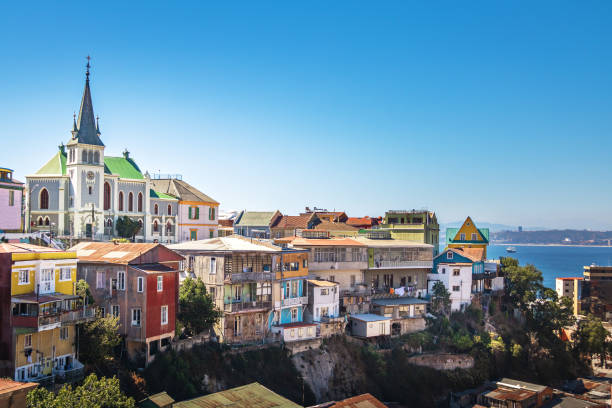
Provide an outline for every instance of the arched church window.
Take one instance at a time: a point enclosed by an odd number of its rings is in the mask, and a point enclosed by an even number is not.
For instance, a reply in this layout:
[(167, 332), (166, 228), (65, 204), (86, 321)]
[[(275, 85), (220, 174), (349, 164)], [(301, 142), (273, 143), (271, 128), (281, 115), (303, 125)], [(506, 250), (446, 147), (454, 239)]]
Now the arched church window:
[(128, 195), (128, 211), (131, 212), (133, 211), (133, 194), (131, 191)]
[(172, 215), (172, 208), (170, 204), (168, 204), (167, 209), (167, 215), (170, 215), (168, 216)]
[(166, 225), (166, 232), (167, 234), (171, 234), (172, 230), (172, 225), (169, 220)]
[(92, 195), (92, 186), (88, 186), (88, 194), (91, 195)]
[(155, 204), (154, 207), (154, 214), (157, 215), (158, 215), (158, 204)]
[(37, 221), (37, 224), (40, 226), (44, 225), (43, 224), (43, 218), (41, 217), (39, 217)]
[(158, 232), (158, 223), (156, 219), (153, 224), (153, 230), (154, 232)]
[(83, 150), (82, 153), (82, 162), (85, 163), (87, 162), (87, 151)]
[(104, 210), (109, 210), (111, 206), (111, 188), (109, 183), (105, 181), (104, 186), (104, 201), (103, 199), (104, 206)]
[(138, 196), (137, 207), (138, 212), (142, 212), (143, 210), (143, 197), (142, 193), (139, 192)]
[(94, 153), (94, 163), (97, 164), (99, 163), (100, 157), (99, 153), (100, 152), (96, 151)]
[(119, 205), (118, 203), (119, 211), (123, 211), (124, 209), (124, 195), (122, 191), (120, 191), (118, 197)]
[(93, 163), (93, 152), (90, 150), (88, 153), (88, 161), (89, 163)]
[(50, 224), (50, 220), (47, 216), (45, 219), (45, 226), (49, 226)]
[(48, 209), (49, 207), (49, 194), (46, 188), (43, 188), (40, 193), (40, 197), (39, 206), (40, 209)]

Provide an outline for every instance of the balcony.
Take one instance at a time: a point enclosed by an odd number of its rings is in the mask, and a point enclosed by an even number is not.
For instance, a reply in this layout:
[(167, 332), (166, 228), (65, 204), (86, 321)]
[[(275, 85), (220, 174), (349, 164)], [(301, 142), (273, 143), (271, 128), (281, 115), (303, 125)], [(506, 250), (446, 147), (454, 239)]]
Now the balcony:
[(232, 313), (244, 311), (263, 309), (272, 309), (272, 301), (252, 301), (248, 302), (244, 302), (240, 302), (228, 303), (224, 304), (224, 312), (228, 313)]
[(65, 367), (62, 369), (54, 369), (53, 371), (56, 376), (56, 381), (63, 383), (70, 383), (75, 382), (81, 380), (84, 376), (84, 365), (77, 360), (74, 360), (70, 367)]
[(286, 298), (282, 300), (282, 307), (297, 306), (303, 305), (308, 303), (308, 297), (306, 296), (301, 296), (303, 297)]
[(93, 320), (96, 315), (96, 310), (93, 306), (85, 309), (71, 311), (62, 313), (60, 316), (60, 321), (63, 326), (68, 325), (72, 325), (82, 323), (86, 321)]
[(275, 279), (275, 275), (274, 272), (245, 272), (241, 273), (229, 273), (225, 274), (224, 279), (225, 282), (230, 283), (255, 282), (266, 281), (271, 281)]
[(431, 269), (433, 266), (433, 260), (417, 260), (415, 261), (375, 261), (374, 266), (370, 266), (369, 269), (403, 269), (410, 268), (421, 269), (419, 268)]

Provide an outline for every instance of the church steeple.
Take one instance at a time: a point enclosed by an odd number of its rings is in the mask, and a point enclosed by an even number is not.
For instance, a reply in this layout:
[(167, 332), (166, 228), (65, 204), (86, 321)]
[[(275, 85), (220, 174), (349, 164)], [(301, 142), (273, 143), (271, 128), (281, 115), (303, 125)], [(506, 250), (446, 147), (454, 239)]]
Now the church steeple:
[(92, 145), (104, 146), (99, 137), (99, 129), (95, 121), (91, 96), (89, 75), (90, 77), (90, 57), (88, 56), (88, 62), (86, 66), (86, 80), (79, 113), (76, 123), (76, 136), (73, 135), (77, 143), (80, 143)]

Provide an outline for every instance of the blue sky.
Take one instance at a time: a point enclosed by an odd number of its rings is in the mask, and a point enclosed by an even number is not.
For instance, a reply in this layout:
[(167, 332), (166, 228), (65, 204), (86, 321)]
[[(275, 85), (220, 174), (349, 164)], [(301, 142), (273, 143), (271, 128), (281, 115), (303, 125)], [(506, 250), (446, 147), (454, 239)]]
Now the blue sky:
[(471, 215), (477, 221), (556, 227), (612, 228), (610, 176), (612, 141), (612, 2), (517, 1), (429, 2), (312, 2), (234, 2), (231, 7), (201, 2), (165, 3), (62, 2), (21, 5), (17, 2), (0, 6), (1, 61), (0, 66), (0, 164), (15, 169), (17, 179), (34, 172), (54, 154), (59, 143), (68, 141), (73, 112), (78, 109), (84, 81), (85, 55), (92, 55), (92, 94), (108, 155), (118, 155), (126, 146), (143, 171), (183, 174), (185, 179), (222, 203), (222, 209), (278, 209), (291, 215), (307, 205), (346, 210), (351, 215), (382, 215), (386, 209), (431, 208), (443, 222), (456, 221)]

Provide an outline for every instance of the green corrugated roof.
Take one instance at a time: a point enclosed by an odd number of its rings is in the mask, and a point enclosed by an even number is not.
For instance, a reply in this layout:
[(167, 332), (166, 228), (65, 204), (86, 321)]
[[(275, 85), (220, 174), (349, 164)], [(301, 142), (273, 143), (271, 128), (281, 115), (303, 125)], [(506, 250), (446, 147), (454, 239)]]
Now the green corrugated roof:
[(104, 159), (105, 169), (105, 173), (119, 175), (119, 177), (126, 179), (145, 179), (141, 172), (139, 168), (136, 164), (131, 158), (117, 157), (111, 157), (105, 156)]
[(239, 222), (234, 225), (247, 226), (266, 226), (270, 225), (272, 218), (276, 213), (276, 211), (270, 212), (246, 211), (240, 218)]
[(156, 190), (150, 189), (150, 197), (153, 198), (169, 199), (178, 200), (177, 198), (171, 195), (155, 191)]
[(224, 406), (240, 408), (245, 407), (293, 408), (300, 408), (300, 406), (261, 385), (257, 383), (250, 384), (203, 396), (190, 400), (174, 403), (173, 408), (220, 407)]
[[(446, 243), (452, 243), (460, 228), (447, 228), (446, 231)], [(489, 229), (487, 228), (478, 228), (478, 230), (483, 237), (485, 238), (486, 242), (489, 242)], [(463, 242), (473, 242), (469, 240), (468, 240), (461, 241)], [(479, 241), (473, 241), (476, 243), (481, 242)]]
[(170, 406), (176, 401), (172, 398), (165, 392), (160, 392), (149, 397), (139, 402), (138, 405), (141, 408), (156, 408)]
[(46, 163), (41, 169), (36, 172), (36, 174), (53, 175), (66, 175), (66, 154), (59, 151), (53, 156), (53, 158)]

